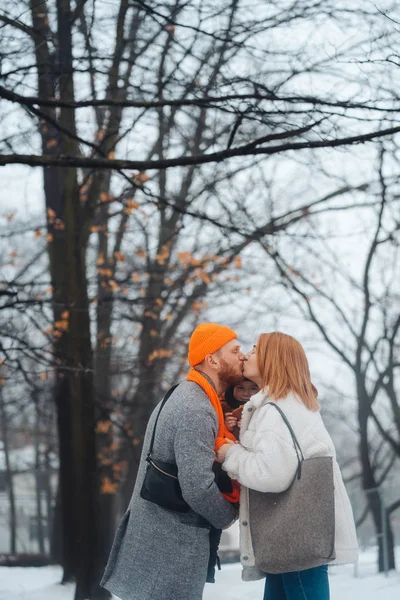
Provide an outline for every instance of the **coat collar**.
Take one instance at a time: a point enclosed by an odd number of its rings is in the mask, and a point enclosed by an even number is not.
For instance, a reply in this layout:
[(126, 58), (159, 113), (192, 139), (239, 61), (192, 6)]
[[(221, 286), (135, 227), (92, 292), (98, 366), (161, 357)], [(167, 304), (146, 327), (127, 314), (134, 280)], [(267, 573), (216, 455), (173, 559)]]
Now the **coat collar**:
[(268, 393), (267, 389), (262, 389), (264, 390), (261, 390), (256, 394), (251, 397), (248, 403), (249, 407), (251, 405), (252, 407), (257, 408), (261, 407), (264, 403), (268, 401)]

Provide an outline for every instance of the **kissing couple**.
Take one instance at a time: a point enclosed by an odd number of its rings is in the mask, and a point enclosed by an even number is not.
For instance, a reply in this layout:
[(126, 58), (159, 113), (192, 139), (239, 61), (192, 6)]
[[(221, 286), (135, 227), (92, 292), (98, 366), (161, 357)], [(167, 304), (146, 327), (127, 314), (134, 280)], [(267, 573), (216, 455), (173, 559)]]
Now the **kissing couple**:
[(206, 582), (213, 582), (220, 533), (239, 519), (242, 578), (246, 582), (265, 578), (264, 600), (329, 600), (328, 565), (357, 562), (358, 547), (352, 510), (337, 461), (334, 445), (320, 415), (317, 388), (313, 385), (305, 350), (295, 338), (281, 332), (261, 333), (249, 353), (244, 354), (233, 330), (220, 324), (202, 323), (195, 329), (189, 341), (188, 360), (190, 367), (185, 381), (171, 388), (154, 410), (147, 426), (138, 474), (130, 504), (119, 525), (101, 585), (122, 600), (201, 600)]

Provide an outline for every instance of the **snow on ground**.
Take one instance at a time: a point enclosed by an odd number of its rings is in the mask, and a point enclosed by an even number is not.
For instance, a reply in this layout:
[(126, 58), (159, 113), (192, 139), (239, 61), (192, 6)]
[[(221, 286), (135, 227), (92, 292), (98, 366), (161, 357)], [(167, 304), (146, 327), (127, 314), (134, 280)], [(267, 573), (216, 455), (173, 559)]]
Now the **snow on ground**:
[[(400, 600), (400, 572), (390, 573), (388, 577), (376, 574), (375, 553), (365, 553), (361, 558), (358, 577), (354, 577), (354, 567), (350, 565), (341, 567), (330, 567), (329, 572), (331, 595), (331, 600)], [(223, 565), (223, 569), (218, 575), (217, 584), (207, 585), (202, 600), (252, 600), (263, 600), (264, 581), (245, 583), (240, 580), (240, 570), (238, 565)]]
[[(388, 577), (376, 574), (376, 551), (370, 550), (361, 555), (357, 577), (354, 576), (354, 566), (332, 567), (330, 570), (331, 600), (396, 600), (400, 599), (400, 572), (391, 572)], [(10, 567), (0, 567), (0, 600), (73, 600), (73, 585), (62, 586), (58, 584), (61, 577), (61, 569), (57, 567), (27, 568)], [(222, 565), (222, 571), (217, 574), (217, 584), (206, 584), (203, 600), (262, 600), (263, 582), (243, 583), (240, 578), (240, 566), (236, 564)], [(400, 564), (400, 548), (398, 548), (397, 559)]]
[(53, 566), (36, 568), (30, 567), (0, 567), (0, 600), (73, 600), (73, 585), (63, 586), (58, 583), (61, 579), (62, 571), (60, 567), (54, 567)]

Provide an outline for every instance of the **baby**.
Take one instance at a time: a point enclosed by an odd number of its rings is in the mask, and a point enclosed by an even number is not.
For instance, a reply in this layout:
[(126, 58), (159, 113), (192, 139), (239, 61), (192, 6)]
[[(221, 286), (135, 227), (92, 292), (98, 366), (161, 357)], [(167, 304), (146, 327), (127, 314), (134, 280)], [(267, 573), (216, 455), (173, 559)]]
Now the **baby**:
[(221, 402), (225, 417), (225, 423), (228, 430), (232, 432), (238, 440), (239, 438), (239, 426), (244, 405), (249, 399), (259, 391), (258, 385), (252, 381), (244, 377), (244, 380), (235, 386), (229, 387), (222, 398)]

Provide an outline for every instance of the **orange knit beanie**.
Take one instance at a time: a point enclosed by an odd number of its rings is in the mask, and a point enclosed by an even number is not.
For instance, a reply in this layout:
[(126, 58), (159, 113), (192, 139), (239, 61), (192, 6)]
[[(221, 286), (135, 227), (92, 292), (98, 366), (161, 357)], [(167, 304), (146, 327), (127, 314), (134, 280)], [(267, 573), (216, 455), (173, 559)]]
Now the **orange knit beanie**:
[(188, 360), (191, 367), (193, 367), (203, 361), (207, 355), (215, 352), (231, 340), (237, 338), (237, 334), (230, 328), (218, 324), (210, 323), (204, 323), (197, 326), (192, 335), (189, 342)]

